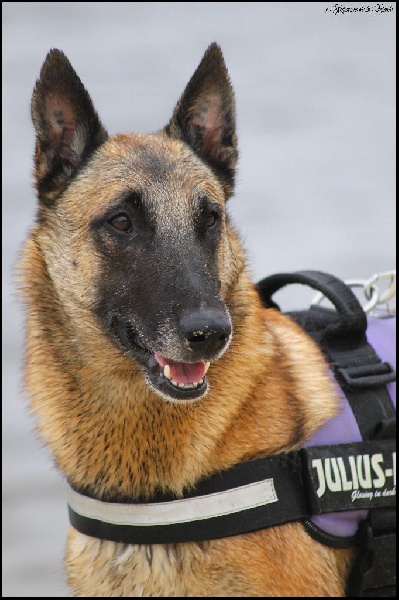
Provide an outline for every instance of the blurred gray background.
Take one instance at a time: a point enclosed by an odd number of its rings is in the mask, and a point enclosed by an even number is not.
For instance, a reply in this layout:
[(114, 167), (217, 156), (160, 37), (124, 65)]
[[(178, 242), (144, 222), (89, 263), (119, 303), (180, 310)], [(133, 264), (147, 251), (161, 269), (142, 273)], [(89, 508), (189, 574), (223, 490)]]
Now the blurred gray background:
[[(63, 481), (53, 465), (50, 455), (37, 438), (21, 387), (23, 320), (12, 277), (15, 260), (35, 215), (35, 198), (32, 183), (34, 136), (30, 118), (30, 95), (48, 50), (54, 46), (64, 51), (86, 86), (109, 133), (125, 131), (152, 132), (166, 124), (174, 106), (208, 45), (216, 40), (222, 47), (236, 93), (240, 155), (236, 194), (230, 204), (230, 213), (248, 249), (253, 280), (281, 271), (311, 268), (328, 271), (344, 278), (367, 278), (378, 272), (395, 268), (395, 9), (378, 12), (378, 6), (390, 9), (394, 3), (262, 2), (67, 2), (3, 2), (3, 475), (3, 597), (67, 597), (62, 561), (68, 524)], [(294, 308), (303, 298), (292, 287), (281, 308)], [(334, 13), (334, 6), (371, 8), (368, 12)]]

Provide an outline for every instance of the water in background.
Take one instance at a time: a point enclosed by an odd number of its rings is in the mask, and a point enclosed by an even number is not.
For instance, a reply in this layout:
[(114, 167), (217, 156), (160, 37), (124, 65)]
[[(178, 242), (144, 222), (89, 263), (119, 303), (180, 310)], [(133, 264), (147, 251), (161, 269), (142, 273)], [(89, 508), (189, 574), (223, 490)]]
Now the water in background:
[[(54, 46), (65, 52), (89, 91), (108, 132), (130, 131), (151, 132), (167, 124), (174, 105), (211, 41), (221, 44), (236, 93), (240, 155), (237, 190), (229, 209), (248, 249), (254, 280), (275, 272), (311, 268), (328, 271), (344, 278), (366, 278), (377, 272), (394, 268), (395, 234), (395, 121), (395, 14), (377, 12), (378, 6), (393, 7), (393, 3), (253, 2), (78, 2), (3, 2), (3, 469), (3, 597), (68, 597), (62, 561), (68, 523), (63, 481), (37, 437), (21, 390), (22, 314), (15, 297), (12, 273), (18, 252), (36, 213), (32, 180), (34, 137), (29, 112), (31, 93), (47, 51)], [(300, 291), (292, 287), (283, 308), (295, 308), (303, 302)], [(369, 11), (334, 14), (333, 7), (370, 7)]]

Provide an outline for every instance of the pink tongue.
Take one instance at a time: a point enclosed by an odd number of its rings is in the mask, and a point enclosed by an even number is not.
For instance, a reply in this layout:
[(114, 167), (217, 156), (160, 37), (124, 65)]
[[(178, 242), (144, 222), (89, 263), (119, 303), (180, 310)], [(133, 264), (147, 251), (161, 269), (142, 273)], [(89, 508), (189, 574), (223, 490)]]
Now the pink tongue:
[(202, 361), (195, 363), (183, 363), (170, 360), (157, 353), (153, 355), (162, 368), (167, 364), (168, 364), (170, 368), (171, 378), (178, 383), (186, 384), (200, 381), (205, 375), (205, 363)]

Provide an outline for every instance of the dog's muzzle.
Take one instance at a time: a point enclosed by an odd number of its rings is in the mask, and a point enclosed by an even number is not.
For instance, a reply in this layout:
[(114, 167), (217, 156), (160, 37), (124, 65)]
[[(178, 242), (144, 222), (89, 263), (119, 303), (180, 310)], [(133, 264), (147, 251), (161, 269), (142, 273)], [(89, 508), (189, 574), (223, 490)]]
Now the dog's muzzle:
[(150, 387), (165, 399), (178, 401), (198, 399), (206, 394), (209, 388), (207, 373), (211, 362), (222, 355), (230, 342), (232, 334), (231, 322), (227, 313), (214, 310), (207, 313), (188, 313), (181, 319), (178, 332), (181, 342), (180, 352), (187, 360), (182, 361), (171, 358), (151, 348), (150, 344), (146, 343), (131, 322), (120, 318), (113, 318), (110, 330), (113, 338), (121, 350), (131, 358), (139, 363), (142, 369), (146, 380)]

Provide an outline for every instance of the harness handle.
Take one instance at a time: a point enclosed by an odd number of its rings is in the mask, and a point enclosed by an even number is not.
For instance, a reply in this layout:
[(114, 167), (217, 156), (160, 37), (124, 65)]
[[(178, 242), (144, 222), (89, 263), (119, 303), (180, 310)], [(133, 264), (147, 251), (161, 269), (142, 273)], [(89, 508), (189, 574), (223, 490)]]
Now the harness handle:
[(280, 310), (279, 306), (271, 299), (273, 295), (288, 284), (297, 284), (306, 285), (321, 293), (332, 302), (340, 318), (334, 321), (325, 329), (323, 337), (330, 338), (339, 335), (361, 336), (366, 333), (367, 325), (366, 315), (359, 301), (353, 291), (340, 279), (330, 274), (312, 270), (305, 270), (296, 272), (275, 274), (258, 281), (256, 287), (265, 305)]

